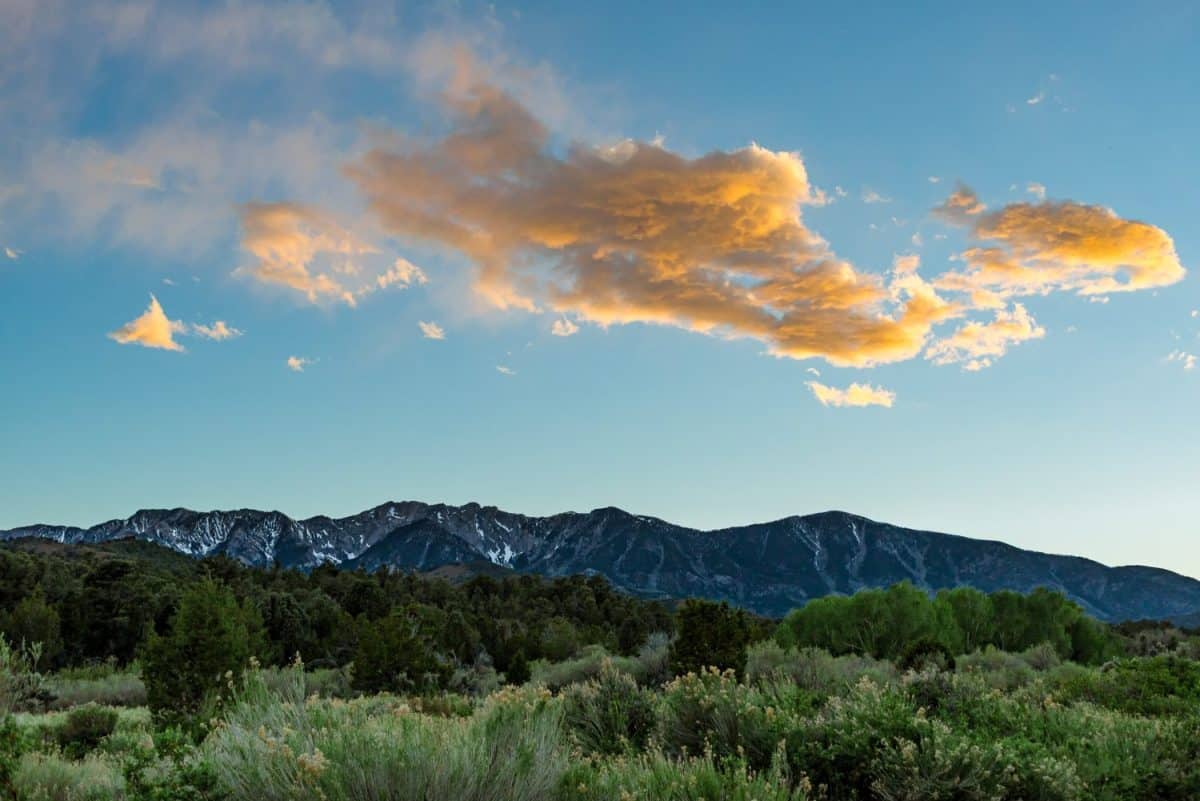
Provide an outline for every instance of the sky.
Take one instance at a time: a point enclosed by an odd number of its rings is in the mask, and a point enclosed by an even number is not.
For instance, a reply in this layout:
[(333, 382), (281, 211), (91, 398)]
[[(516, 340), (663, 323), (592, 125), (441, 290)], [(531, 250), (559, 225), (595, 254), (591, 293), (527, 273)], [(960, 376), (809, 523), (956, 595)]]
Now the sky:
[(1200, 12), (1193, 3), (831, 4), (470, 4), (0, 0), (0, 529), (37, 522), (89, 525), (149, 507), (278, 509), (294, 516), (350, 514), (389, 500), (488, 504), (533, 515), (610, 505), (706, 529), (838, 508), (892, 523), (1200, 576), (1200, 368), (1200, 158)]

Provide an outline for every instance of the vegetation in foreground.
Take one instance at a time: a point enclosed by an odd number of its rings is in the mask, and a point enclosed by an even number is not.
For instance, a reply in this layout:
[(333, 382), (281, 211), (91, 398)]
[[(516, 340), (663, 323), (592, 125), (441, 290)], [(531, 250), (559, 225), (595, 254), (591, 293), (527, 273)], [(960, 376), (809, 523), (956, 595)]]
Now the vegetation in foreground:
[[(0, 582), (0, 799), (207, 801), (211, 799), (495, 799), (671, 799), (981, 800), (1192, 799), (1200, 795), (1200, 647), (1193, 635), (1161, 624), (1101, 625), (1054, 592), (992, 594), (958, 589), (931, 597), (907, 585), (812, 602), (773, 627), (722, 604), (690, 600), (675, 610), (622, 597), (595, 580), (491, 582), (457, 587), (410, 577), (350, 574), (351, 595), (379, 586), (377, 609), (349, 617), (350, 631), (337, 633), (348, 659), (279, 660), (280, 644), (287, 635), (329, 654), (319, 639), (262, 605), (264, 587), (293, 586), (300, 595), (333, 578), (243, 569), (188, 573), (161, 589), (171, 600), (166, 614), (145, 616), (133, 648), (103, 662), (69, 656), (82, 650), (61, 620), (84, 613), (48, 593), (54, 560), (20, 562), (44, 572), (17, 592)], [(483, 641), (503, 629), (522, 642), (499, 671)], [(93, 571), (114, 575), (108, 558), (64, 568), (85, 587), (99, 587)], [(481, 633), (470, 649), (444, 631), (461, 623)], [(113, 597), (147, 598), (118, 579), (102, 589)], [(136, 562), (116, 572), (144, 582), (156, 572)], [(605, 605), (637, 615), (638, 637), (618, 614), (606, 618)], [(57, 614), (59, 640), (34, 640), (20, 633), (53, 634)], [(499, 612), (485, 624), (474, 609)], [(573, 603), (539, 603), (555, 593)], [(114, 604), (128, 622), (139, 612)]]

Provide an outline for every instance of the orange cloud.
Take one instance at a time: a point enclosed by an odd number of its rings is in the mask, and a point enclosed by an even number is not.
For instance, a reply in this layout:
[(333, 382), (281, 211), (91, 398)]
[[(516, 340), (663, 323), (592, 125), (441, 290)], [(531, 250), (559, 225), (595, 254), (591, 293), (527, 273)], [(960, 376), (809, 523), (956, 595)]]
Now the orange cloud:
[(852, 383), (845, 390), (828, 386), (815, 381), (809, 381), (808, 385), (819, 402), (824, 406), (843, 407), (858, 407), (875, 406), (892, 407), (895, 400), (895, 393), (869, 384)]
[[(969, 220), (961, 216), (951, 221), (968, 225), (971, 237), (982, 244), (961, 253), (967, 269), (942, 275), (934, 284), (941, 289), (978, 293), (978, 305), (1001, 306), (1005, 298), (1069, 291), (1082, 295), (1095, 296), (1167, 286), (1181, 280), (1185, 274), (1170, 236), (1162, 229), (1144, 222), (1123, 219), (1110, 209), (1068, 201), (1049, 202), (1015, 203)], [(969, 189), (959, 189), (973, 197)]]
[(909, 359), (921, 353), (933, 325), (962, 313), (960, 307), (942, 300), (931, 285), (913, 280), (898, 288), (837, 258), (801, 218), (801, 206), (824, 201), (810, 184), (801, 156), (756, 146), (690, 158), (669, 151), (659, 142), (626, 141), (603, 147), (575, 143), (563, 156), (550, 149), (548, 129), (511, 95), (476, 75), (472, 63), (463, 58), (442, 95), (455, 124), (450, 135), (434, 140), (405, 140), (371, 151), (346, 169), (386, 228), (394, 234), (436, 243), (460, 252), (476, 265), (475, 289), (495, 307), (536, 311), (547, 309), (601, 325), (641, 322), (668, 325), (729, 339), (748, 338), (760, 341), (772, 355), (801, 359), (819, 357), (837, 365), (863, 366)]
[(395, 287), (405, 288), (427, 283), (427, 277), (422, 269), (401, 257), (387, 264), (380, 249), (318, 209), (293, 203), (250, 203), (242, 208), (242, 247), (254, 257), (254, 263), (237, 271), (264, 283), (280, 285), (302, 293), (312, 303), (333, 299), (355, 307), (359, 298), (375, 291)]
[(120, 344), (134, 344), (146, 347), (182, 352), (185, 348), (174, 340), (174, 335), (185, 333), (188, 327), (182, 322), (169, 319), (154, 295), (152, 293), (149, 307), (142, 315), (107, 335)]

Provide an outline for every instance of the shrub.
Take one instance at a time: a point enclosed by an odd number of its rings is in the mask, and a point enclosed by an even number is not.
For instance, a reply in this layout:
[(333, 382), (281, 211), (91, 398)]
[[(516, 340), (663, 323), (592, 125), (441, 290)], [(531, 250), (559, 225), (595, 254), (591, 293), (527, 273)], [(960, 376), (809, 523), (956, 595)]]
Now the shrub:
[(23, 643), (18, 646), (11, 645), (2, 633), (0, 636), (0, 717), (15, 712), (38, 709), (50, 700), (43, 675), (35, 668), (40, 656), (40, 645)]
[(93, 678), (85, 677), (73, 677), (59, 673), (48, 678), (47, 686), (54, 699), (49, 704), (50, 709), (61, 710), (92, 703), (108, 706), (133, 707), (144, 706), (146, 702), (146, 687), (140, 676), (134, 673), (111, 673)]
[(1055, 677), (1055, 688), (1059, 699), (1065, 702), (1086, 701), (1111, 709), (1142, 715), (1180, 715), (1195, 712), (1200, 702), (1200, 664), (1174, 655), (1128, 659), (1109, 663), (1099, 673), (1095, 672), (1061, 674)]
[(997, 649), (993, 646), (988, 646), (982, 650), (956, 658), (956, 671), (975, 674), (983, 679), (988, 686), (1001, 691), (1010, 691), (1030, 684), (1035, 678), (1034, 671), (1026, 661), (1020, 657)]
[(572, 684), (564, 694), (564, 722), (578, 745), (588, 754), (615, 755), (631, 751), (639, 752), (645, 749), (655, 724), (654, 699), (650, 692), (638, 686), (637, 682), (627, 674), (616, 670), (609, 661), (602, 670), (598, 678), (583, 684)]
[(72, 762), (55, 755), (30, 753), (22, 757), (13, 777), (13, 787), (17, 799), (36, 799), (40, 801), (122, 801), (126, 798), (125, 783), (118, 765), (107, 758), (89, 758), (82, 761)]
[(670, 635), (664, 632), (653, 632), (646, 639), (639, 648), (636, 658), (637, 667), (636, 676), (639, 682), (645, 686), (655, 687), (660, 686), (670, 680), (671, 676), (670, 661)]
[(88, 704), (71, 710), (60, 725), (56, 734), (59, 745), (68, 756), (77, 759), (95, 749), (104, 738), (112, 734), (117, 725), (118, 717), (116, 710), (92, 704)]
[(802, 707), (806, 699), (783, 690), (767, 696), (754, 689), (738, 682), (732, 670), (722, 671), (706, 667), (699, 674), (691, 673), (677, 678), (663, 688), (659, 709), (658, 739), (668, 756), (711, 754), (719, 759), (742, 755), (752, 769), (762, 770), (770, 765), (772, 757), (794, 720), (796, 707)]
[(476, 697), (484, 697), (498, 690), (502, 683), (499, 675), (490, 662), (478, 658), (474, 664), (458, 668), (453, 672), (448, 682), (448, 689), (455, 692)]
[(766, 773), (751, 772), (742, 762), (721, 762), (708, 755), (676, 760), (655, 751), (632, 759), (610, 761), (599, 764), (585, 763), (570, 770), (562, 780), (562, 798), (583, 801), (612, 801), (616, 799), (645, 799), (649, 801), (804, 801), (808, 798), (804, 785), (793, 787), (782, 770), (775, 768)]
[(919, 717), (915, 720), (916, 736), (883, 743), (881, 748), (871, 757), (871, 792), (881, 801), (927, 801), (931, 799), (953, 799), (957, 801), (1071, 801), (1082, 799), (1082, 785), (1071, 766), (1052, 761), (1048, 764), (1030, 764), (1025, 756), (1014, 754), (1000, 742), (979, 743), (965, 733), (953, 730), (943, 722)]
[(900, 691), (881, 687), (865, 678), (845, 696), (833, 696), (815, 717), (803, 720), (788, 733), (786, 745), (787, 759), (792, 776), (807, 777), (817, 792), (831, 799), (871, 799), (875, 757), (887, 743), (916, 740), (919, 736), (916, 712), (908, 700)]
[(23, 745), (20, 731), (12, 715), (8, 714), (0, 714), (0, 798), (8, 799), (14, 797), (13, 779), (23, 750)]
[(446, 719), (413, 714), (403, 706), (386, 709), (366, 698), (347, 701), (303, 698), (300, 678), (279, 693), (271, 692), (252, 671), (227, 707), (226, 721), (203, 742), (203, 755), (215, 770), (220, 789), (236, 798), (253, 798), (262, 801), (346, 801), (420, 798), (429, 801), (551, 801), (556, 795), (569, 758), (562, 737), (560, 704), (544, 690), (506, 688), (493, 696), (469, 719)]
[(931, 636), (924, 636), (907, 643), (901, 650), (896, 661), (896, 666), (902, 670), (920, 669), (929, 666), (934, 666), (938, 668), (944, 668), (953, 661), (953, 656), (948, 647), (938, 640)]
[(610, 655), (601, 645), (590, 645), (582, 649), (576, 658), (557, 663), (550, 663), (540, 660), (532, 665), (530, 681), (556, 691), (573, 684), (586, 682), (598, 678), (603, 670), (607, 667), (638, 677), (641, 667), (640, 660)]
[(863, 677), (869, 677), (875, 684), (884, 685), (894, 682), (897, 676), (891, 663), (866, 656), (848, 655), (833, 657), (825, 650), (812, 647), (782, 649), (776, 642), (767, 641), (756, 644), (749, 649), (747, 664), (747, 679), (753, 683), (770, 679), (790, 681), (811, 694), (826, 695), (842, 692), (858, 683)]
[(1020, 656), (1030, 667), (1039, 672), (1044, 672), (1057, 667), (1062, 664), (1062, 660), (1052, 643), (1045, 642), (1028, 648)]

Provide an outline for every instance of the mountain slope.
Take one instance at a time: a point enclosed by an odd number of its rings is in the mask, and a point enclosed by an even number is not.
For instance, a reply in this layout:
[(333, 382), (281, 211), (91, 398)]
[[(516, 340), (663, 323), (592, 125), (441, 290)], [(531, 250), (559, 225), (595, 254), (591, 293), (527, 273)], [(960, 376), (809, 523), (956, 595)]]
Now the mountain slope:
[(1200, 581), (1152, 567), (1108, 567), (1083, 558), (1042, 554), (995, 542), (896, 527), (843, 512), (828, 512), (714, 531), (698, 531), (614, 508), (533, 518), (475, 504), (457, 506), (403, 502), (385, 504), (350, 517), (295, 520), (278, 512), (243, 510), (201, 513), (183, 509), (139, 511), (128, 519), (105, 522), (88, 529), (41, 525), (0, 532), (0, 539), (39, 537), (65, 543), (99, 543), (130, 536), (166, 546), (190, 556), (225, 554), (251, 564), (310, 568), (329, 561), (347, 568), (428, 570), (480, 560), (517, 571), (553, 576), (598, 573), (625, 591), (648, 597), (698, 596), (728, 600), (763, 614), (778, 616), (812, 598), (907, 580), (929, 590), (968, 584), (986, 591), (1005, 589), (1027, 591), (1041, 585), (1060, 590), (1101, 619), (1179, 618), (1200, 611)]

